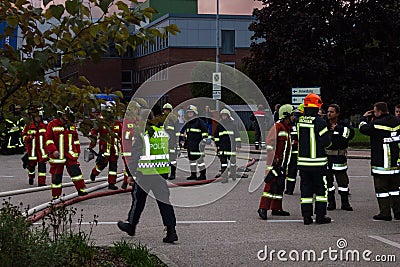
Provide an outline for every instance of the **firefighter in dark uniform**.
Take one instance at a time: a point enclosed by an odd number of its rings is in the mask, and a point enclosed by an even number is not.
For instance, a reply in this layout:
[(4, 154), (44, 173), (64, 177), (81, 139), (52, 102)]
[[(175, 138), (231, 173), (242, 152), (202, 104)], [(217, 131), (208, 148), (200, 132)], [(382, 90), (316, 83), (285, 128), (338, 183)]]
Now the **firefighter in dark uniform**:
[[(283, 210), (282, 203), (283, 195), (288, 164), (290, 160), (291, 152), (291, 145), (290, 130), (294, 120), (293, 111), (293, 107), (289, 104), (285, 104), (280, 107), (279, 112), (279, 119), (275, 124), (271, 130), (270, 130), (266, 140), (266, 145), (267, 152), (266, 161), (272, 165), (266, 165), (266, 173), (264, 190), (260, 202), (258, 213), (263, 220), (267, 220), (267, 211), (272, 209), (272, 215), (283, 216), (290, 216), (289, 212)], [(275, 150), (274, 148), (274, 144), (276, 144)]]
[(380, 211), (379, 214), (374, 216), (372, 219), (388, 221), (392, 220), (391, 211), (392, 208), (395, 220), (400, 220), (400, 167), (397, 163), (399, 152), (400, 126), (400, 119), (390, 114), (386, 102), (379, 102), (374, 105), (374, 109), (365, 113), (362, 117), (359, 127), (361, 133), (370, 136), (371, 156), (371, 170), (374, 180), (374, 185)]
[(10, 107), (11, 114), (8, 114), (4, 119), (5, 129), (3, 133), (2, 133), (4, 141), (3, 147), (4, 153), (8, 155), (19, 154), (23, 154), (25, 149), (24, 150), (24, 145), (22, 139), (22, 132), (24, 128), (25, 124), (24, 120), (21, 113), (21, 106), (19, 105), (12, 104)]
[(145, 126), (135, 132), (132, 150), (132, 154), (129, 164), (129, 170), (136, 179), (134, 183), (132, 176), (129, 179), (129, 184), (133, 186), (131, 193), (132, 199), (132, 204), (128, 216), (128, 222), (119, 221), (118, 224), (119, 229), (127, 233), (131, 236), (135, 235), (136, 228), (145, 205), (148, 193), (151, 190), (156, 198), (159, 209), (162, 217), (163, 223), (167, 228), (167, 235), (162, 241), (168, 243), (172, 243), (178, 240), (175, 228), (176, 224), (176, 219), (173, 207), (170, 203), (170, 193), (166, 182), (170, 169), (168, 142), (169, 136), (162, 127), (156, 127), (151, 121), (155, 118), (149, 109), (141, 110), (141, 115), (142, 121), (147, 121)]
[(170, 136), (169, 141), (169, 158), (171, 166), (171, 172), (168, 178), (170, 180), (174, 180), (176, 177), (177, 161), (177, 157), (179, 146), (180, 127), (177, 116), (175, 114), (171, 113), (173, 109), (172, 105), (168, 103), (163, 105), (163, 113), (162, 118), (164, 123), (163, 124), (164, 128), (169, 135)]
[(254, 123), (255, 133), (255, 149), (257, 150), (261, 148), (265, 148), (265, 136), (267, 124), (266, 117), (266, 111), (265, 113), (264, 108), (262, 105), (258, 105), (258, 110), (254, 112), (250, 118)]
[(353, 139), (355, 134), (353, 127), (348, 123), (342, 120), (338, 120), (340, 113), (340, 106), (336, 104), (332, 104), (328, 107), (327, 118), (327, 123), (328, 129), (331, 135), (331, 140), (332, 144), (326, 151), (328, 158), (328, 170), (327, 174), (328, 196), (328, 201), (327, 210), (332, 210), (336, 209), (334, 177), (335, 175), (338, 186), (338, 192), (341, 198), (341, 209), (349, 211), (353, 210), (349, 202), (349, 179), (347, 173), (347, 150), (349, 141)]
[(327, 183), (326, 179), (327, 163), (327, 156), (324, 148), (330, 147), (330, 137), (328, 129), (324, 120), (318, 116), (318, 110), (322, 105), (321, 99), (318, 95), (311, 93), (306, 96), (304, 100), (304, 114), (299, 119), (297, 124), (298, 138), (298, 168), (300, 172), (301, 181), (300, 185), (301, 197), (301, 208), (304, 224), (307, 225), (313, 223), (312, 214), (313, 216), (313, 197), (315, 193), (315, 206), (316, 222), (320, 224), (330, 223), (331, 219), (326, 217), (327, 195)]
[(297, 124), (299, 117), (303, 114), (304, 110), (304, 104), (300, 104), (298, 108), (294, 111), (294, 120), (290, 133), (292, 146), (291, 149), (291, 157), (288, 168), (288, 172), (286, 176), (286, 189), (284, 193), (289, 195), (293, 195), (296, 183), (296, 181), (298, 170), (297, 165), (298, 145), (298, 141)]
[[(197, 109), (194, 105), (190, 105), (187, 109), (186, 113), (188, 118), (183, 128), (186, 135), (186, 140), (189, 162), (190, 160), (190, 167), (191, 175), (186, 180), (206, 180), (206, 168), (204, 160), (205, 153), (204, 152), (204, 148), (206, 141), (208, 137), (208, 129), (204, 122), (198, 116), (197, 118), (198, 113)], [(199, 177), (196, 176), (197, 172), (197, 166), (201, 172)]]
[(217, 153), (220, 160), (221, 166), (220, 173), (216, 175), (216, 179), (222, 176), (221, 182), (224, 183), (228, 182), (228, 159), (230, 162), (230, 172), (229, 176), (232, 180), (236, 180), (236, 156), (237, 150), (241, 149), (241, 140), (240, 135), (237, 124), (235, 122), (231, 117), (231, 112), (227, 109), (222, 109), (220, 113), (221, 118), (220, 122), (217, 126), (214, 133), (214, 139), (217, 149)]
[(26, 162), (24, 161), (23, 165), (24, 169), (26, 167), (28, 171), (28, 181), (30, 185), (33, 185), (35, 176), (35, 172), (36, 164), (38, 167), (38, 186), (46, 186), (46, 163), (48, 160), (48, 156), (45, 150), (46, 134), (47, 123), (43, 122), (43, 107), (32, 107), (28, 112), (32, 119), (30, 123), (26, 125), (22, 133), (22, 136), (25, 143), (27, 153), (22, 159), (26, 158)]

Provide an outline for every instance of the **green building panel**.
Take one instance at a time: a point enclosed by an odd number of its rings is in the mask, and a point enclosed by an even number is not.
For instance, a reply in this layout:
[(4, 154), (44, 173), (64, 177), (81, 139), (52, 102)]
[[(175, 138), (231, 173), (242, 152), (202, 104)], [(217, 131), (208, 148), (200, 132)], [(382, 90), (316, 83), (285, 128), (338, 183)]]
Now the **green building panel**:
[(138, 7), (141, 8), (145, 8), (150, 6), (158, 11), (158, 13), (154, 15), (152, 20), (155, 20), (169, 13), (178, 14), (198, 14), (198, 0), (147, 0)]

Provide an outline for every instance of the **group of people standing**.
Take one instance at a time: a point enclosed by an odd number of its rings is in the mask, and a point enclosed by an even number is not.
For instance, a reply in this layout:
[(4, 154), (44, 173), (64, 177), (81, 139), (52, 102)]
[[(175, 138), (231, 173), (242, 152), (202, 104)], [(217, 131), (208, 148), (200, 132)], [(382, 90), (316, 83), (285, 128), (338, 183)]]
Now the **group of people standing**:
[[(295, 111), (290, 104), (280, 106), (278, 113), (278, 120), (270, 131), (266, 139), (267, 161), (265, 185), (258, 211), (259, 216), (264, 220), (268, 218), (267, 211), (272, 209), (272, 215), (289, 216), (289, 212), (283, 210), (282, 204), (283, 194), (293, 194), (298, 169), (300, 173), (301, 208), (303, 219), (306, 225), (313, 223), (313, 210), (316, 216), (316, 222), (320, 224), (330, 223), (331, 219), (326, 216), (326, 211), (336, 209), (336, 204), (334, 178), (336, 178), (338, 192), (341, 199), (341, 210), (354, 211), (349, 202), (349, 179), (347, 173), (347, 150), (349, 143), (355, 136), (355, 132), (350, 123), (339, 119), (341, 111), (338, 104), (330, 104), (324, 119), (318, 113), (322, 105), (321, 98), (315, 94), (308, 94), (304, 101)], [(400, 188), (399, 141), (400, 131), (400, 119), (389, 114), (386, 103), (380, 102), (374, 105), (374, 111), (369, 111), (362, 116), (360, 126), (360, 133), (371, 136), (371, 171), (374, 178), (375, 189), (380, 210), (379, 214), (374, 216), (374, 220), (392, 220), (390, 211), (392, 207), (395, 219), (400, 219)], [(400, 106), (396, 106), (399, 110), (400, 115)], [(315, 200), (315, 208), (312, 207)]]

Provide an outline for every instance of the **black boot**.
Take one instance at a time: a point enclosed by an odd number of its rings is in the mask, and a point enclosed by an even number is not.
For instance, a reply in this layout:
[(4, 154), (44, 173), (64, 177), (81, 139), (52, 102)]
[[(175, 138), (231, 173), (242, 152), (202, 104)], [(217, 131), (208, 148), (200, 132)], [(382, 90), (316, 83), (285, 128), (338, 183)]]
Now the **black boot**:
[(190, 176), (185, 179), (190, 180), (196, 180), (197, 179), (196, 172), (191, 172), (191, 176)]
[(121, 184), (121, 189), (127, 189), (128, 184), (125, 182), (123, 182), (122, 186)]
[(267, 220), (267, 210), (265, 209), (259, 208), (261, 209), (257, 209), (259, 210), (257, 211), (259, 215), (262, 220)]
[(321, 224), (326, 224), (331, 223), (331, 218), (326, 216), (317, 216), (316, 219), (316, 223)]
[(121, 221), (118, 221), (117, 225), (120, 230), (125, 232), (128, 233), (129, 236), (133, 236), (135, 235), (136, 225), (135, 225)]
[(392, 216), (388, 215), (390, 216), (381, 215), (383, 214), (380, 214), (373, 216), (374, 221), (375, 220), (390, 221), (392, 220)]
[(305, 225), (309, 225), (313, 223), (313, 221), (312, 217), (308, 216), (307, 217), (303, 217), (304, 226)]
[(168, 179), (168, 180), (172, 180), (176, 179), (176, 166), (172, 165), (171, 168), (171, 173)]
[(344, 193), (340, 193), (341, 199), (341, 209), (344, 210), (349, 211), (353, 211), (353, 209), (350, 204), (349, 201), (348, 195), (349, 196), (348, 192), (342, 192)]
[(167, 226), (167, 233), (166, 237), (163, 238), (163, 242), (166, 243), (172, 243), (176, 241), (178, 241), (178, 237), (176, 233), (175, 226)]
[(79, 189), (78, 192), (78, 196), (85, 196), (89, 194), (87, 193), (89, 192), (85, 191), (85, 189)]
[(95, 181), (96, 177), (96, 175), (92, 173), (90, 175), (90, 179), (91, 181)]
[(333, 191), (329, 191), (328, 194), (328, 201), (327, 210), (334, 210), (336, 209), (335, 192)]
[(118, 190), (118, 187), (114, 184), (109, 184), (108, 187), (108, 189), (113, 190)]
[(206, 180), (207, 179), (206, 176), (206, 169), (200, 171), (200, 176), (195, 180)]

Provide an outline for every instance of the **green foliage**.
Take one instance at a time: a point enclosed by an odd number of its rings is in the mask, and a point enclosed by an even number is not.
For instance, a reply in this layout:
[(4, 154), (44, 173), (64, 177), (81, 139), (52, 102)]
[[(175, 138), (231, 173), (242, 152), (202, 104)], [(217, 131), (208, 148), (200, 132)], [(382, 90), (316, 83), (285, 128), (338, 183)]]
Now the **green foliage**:
[[(8, 201), (4, 201), (0, 213), (0, 265), (5, 267), (14, 266), (93, 266), (93, 260), (95, 253), (94, 243), (90, 241), (90, 237), (93, 227), (97, 221), (97, 217), (95, 217), (89, 233), (84, 233), (80, 227), (80, 222), (77, 232), (73, 230), (73, 218), (76, 214), (76, 210), (63, 205), (51, 207), (51, 213), (44, 218), (41, 225), (32, 225), (28, 219), (23, 215), (22, 208), (22, 204), (18, 207), (14, 206)], [(82, 222), (82, 214), (79, 221)]]
[(292, 87), (303, 87), (320, 86), (324, 104), (341, 103), (343, 115), (362, 114), (378, 101), (385, 101), (392, 105), (399, 103), (400, 79), (400, 15), (399, 1), (390, 0), (386, 1), (351, 1), (337, 0), (317, 1), (295, 0), (263, 0), (264, 5), (262, 9), (253, 11), (256, 21), (250, 26), (250, 30), (254, 31), (251, 57), (246, 61), (250, 76), (259, 86), (270, 103), (286, 103), (290, 101)]
[[(157, 11), (149, 8), (132, 12), (126, 3), (119, 1), (115, 4), (117, 11), (110, 13), (110, 8), (116, 1), (108, 0), (92, 0), (88, 1), (68, 0), (63, 4), (55, 4), (59, 1), (42, 0), (44, 8), (33, 8), (31, 1), (19, 0), (0, 1), (0, 21), (8, 22), (4, 32), (0, 34), (0, 38), (13, 37), (15, 30), (18, 30), (18, 38), (22, 45), (15, 50), (12, 46), (6, 45), (0, 49), (0, 115), (13, 103), (18, 104), (27, 109), (33, 106), (39, 105), (44, 106), (47, 117), (54, 116), (57, 109), (68, 105), (72, 107), (78, 120), (88, 117), (91, 109), (98, 108), (101, 101), (93, 100), (92, 95), (100, 92), (100, 88), (93, 87), (87, 79), (80, 76), (80, 84), (73, 80), (67, 81), (57, 78), (57, 72), (73, 65), (84, 63), (88, 61), (98, 62), (111, 46), (115, 47), (120, 55), (124, 54), (130, 46), (133, 50), (139, 45), (153, 39), (157, 36), (166, 36), (170, 33), (175, 34), (180, 31), (174, 24), (158, 29), (152, 29), (140, 28), (140, 24)], [(114, 113), (122, 117), (125, 107), (119, 98)], [(114, 92), (113, 88), (105, 89), (105, 93), (112, 93), (121, 96), (122, 92)], [(93, 11), (100, 12), (98, 20), (92, 17)], [(136, 33), (130, 29), (135, 25), (140, 29)], [(88, 129), (82, 129), (86, 134)], [(129, 0), (136, 3), (136, 0)]]
[(129, 243), (124, 240), (118, 242), (114, 243), (114, 247), (112, 247), (112, 252), (114, 256), (119, 256), (123, 258), (128, 266), (147, 267), (165, 266), (158, 261), (154, 256), (150, 255), (149, 250), (145, 245), (140, 244), (135, 244)]

